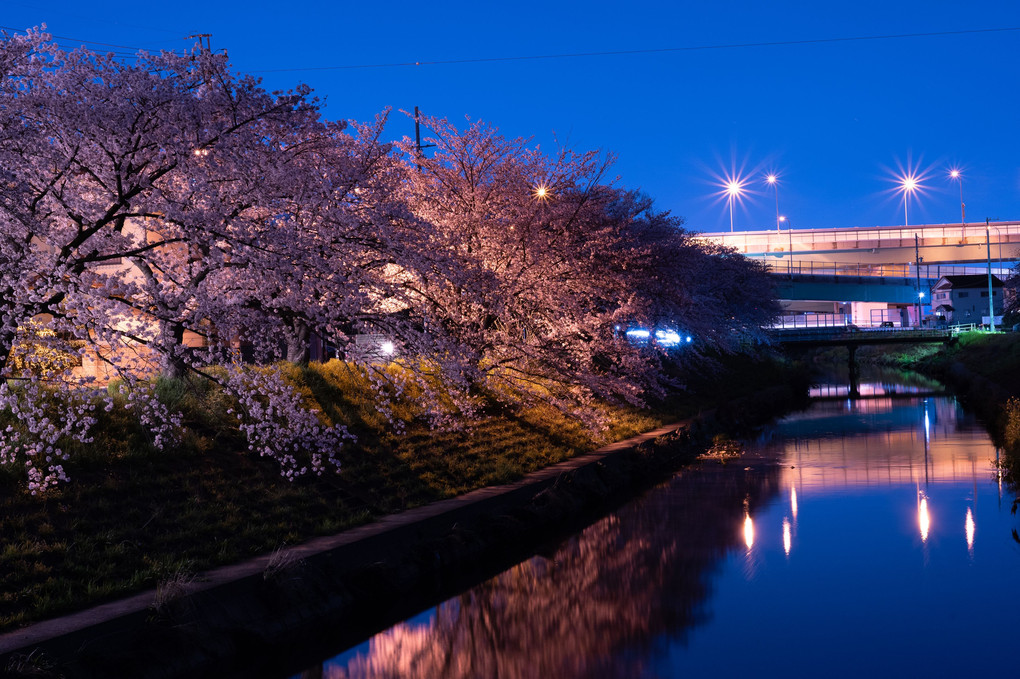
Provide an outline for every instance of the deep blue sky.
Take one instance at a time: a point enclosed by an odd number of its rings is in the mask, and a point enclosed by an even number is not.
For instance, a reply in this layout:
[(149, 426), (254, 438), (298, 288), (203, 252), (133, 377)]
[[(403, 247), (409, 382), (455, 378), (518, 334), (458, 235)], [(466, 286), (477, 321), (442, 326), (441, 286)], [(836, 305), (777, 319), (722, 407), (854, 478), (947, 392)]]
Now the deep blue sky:
[(395, 110), (387, 131), (391, 139), (413, 134), (413, 124), (396, 110), (414, 108), (462, 122), (465, 115), (490, 121), (509, 136), (524, 136), (552, 151), (557, 140), (580, 150), (601, 149), (619, 156), (615, 169), (623, 186), (641, 189), (698, 231), (729, 230), (729, 214), (718, 184), (725, 173), (742, 172), (758, 195), (747, 195), (734, 214), (736, 230), (775, 228), (775, 198), (762, 179), (767, 170), (780, 174), (779, 207), (796, 228), (904, 224), (903, 203), (892, 176), (909, 166), (926, 174), (924, 194), (909, 203), (909, 223), (957, 222), (960, 218), (958, 186), (946, 178), (951, 165), (962, 169), (968, 221), (1020, 219), (1020, 31), (832, 43), (402, 67), (269, 71), (388, 63), (690, 47), (983, 29), (1020, 28), (1020, 3), (1015, 0), (868, 0), (852, 3), (781, 0), (777, 2), (465, 2), (461, 3), (343, 2), (101, 2), (6, 0), (0, 10), (0, 25), (21, 29), (45, 22), (53, 35), (151, 49), (186, 49), (185, 35), (211, 32), (213, 49), (227, 49), (236, 70), (260, 73), (270, 90), (305, 82), (327, 101), (326, 117), (368, 120), (389, 106)]

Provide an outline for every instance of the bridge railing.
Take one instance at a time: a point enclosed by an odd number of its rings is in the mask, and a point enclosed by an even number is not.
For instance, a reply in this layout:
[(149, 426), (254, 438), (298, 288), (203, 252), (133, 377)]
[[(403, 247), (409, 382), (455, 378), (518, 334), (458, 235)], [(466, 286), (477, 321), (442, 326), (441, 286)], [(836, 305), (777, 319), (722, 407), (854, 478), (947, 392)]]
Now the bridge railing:
[[(775, 231), (752, 231), (702, 234), (703, 237), (717, 243), (736, 248), (740, 252), (759, 252), (793, 250), (794, 239), (800, 250), (806, 250), (830, 248), (835, 244), (856, 248), (869, 248), (880, 247), (882, 242), (896, 241), (898, 246), (913, 245), (915, 235), (923, 240), (940, 239), (947, 243), (965, 243), (984, 242), (986, 238), (986, 223), (964, 224), (957, 223), (895, 227), (865, 227), (818, 229), (799, 229), (779, 232)], [(990, 222), (988, 234), (1000, 241), (1011, 242), (1015, 239), (1020, 239), (1020, 222)], [(784, 243), (783, 235), (789, 238), (788, 243)]]
[(862, 329), (855, 326), (839, 327), (832, 327), (798, 328), (774, 329), (773, 335), (776, 340), (783, 343), (810, 342), (840, 340), (864, 340), (873, 343), (876, 338), (883, 340), (902, 340), (906, 339), (935, 340), (955, 337), (958, 333), (952, 328), (870, 328)]
[[(919, 267), (913, 264), (873, 264), (800, 261), (791, 260), (784, 262), (767, 262), (769, 269), (773, 274), (794, 275), (880, 277), (914, 279), (918, 277), (932, 281), (938, 280), (941, 276), (986, 274), (988, 270), (987, 266), (946, 265), (942, 264), (923, 264)], [(1012, 270), (1008, 267), (997, 264), (992, 266), (992, 274), (1002, 279), (1010, 275)]]
[(812, 313), (810, 314), (793, 314), (781, 316), (771, 327), (776, 330), (822, 328), (845, 328), (851, 323), (849, 314), (821, 313)]

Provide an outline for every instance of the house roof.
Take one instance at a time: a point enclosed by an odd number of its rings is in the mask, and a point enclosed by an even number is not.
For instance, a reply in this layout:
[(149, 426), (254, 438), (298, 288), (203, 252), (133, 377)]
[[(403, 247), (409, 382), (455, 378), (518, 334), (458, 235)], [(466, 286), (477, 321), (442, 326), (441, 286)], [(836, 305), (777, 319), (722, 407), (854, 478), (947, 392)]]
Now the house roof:
[[(942, 276), (935, 284), (934, 288), (976, 289), (987, 289), (988, 285), (988, 278), (987, 274), (975, 274), (971, 275), (952, 275)], [(996, 276), (992, 274), (992, 288), (999, 288), (1003, 287), (1003, 282)]]

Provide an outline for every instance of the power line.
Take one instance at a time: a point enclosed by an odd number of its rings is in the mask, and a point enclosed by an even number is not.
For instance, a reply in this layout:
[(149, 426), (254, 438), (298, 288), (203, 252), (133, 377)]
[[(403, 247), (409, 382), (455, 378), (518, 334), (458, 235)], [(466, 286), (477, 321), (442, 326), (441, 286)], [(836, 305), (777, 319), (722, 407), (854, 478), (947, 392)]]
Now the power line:
[(844, 37), (745, 43), (736, 43), (700, 46), (569, 53), (538, 55), (525, 55), (501, 57), (487, 57), (424, 61), (328, 66), (251, 70), (250, 73), (275, 73), (305, 71), (342, 70), (434, 65), (442, 65), (540, 60), (602, 56), (611, 56), (700, 51), (762, 47), (787, 46), (864, 41), (888, 40), (910, 38), (981, 34), (1020, 31), (1019, 27), (981, 29)]
[[(53, 41), (71, 41), (71, 43), (81, 43), (109, 47), (139, 51), (152, 51), (145, 48), (115, 44), (101, 42), (83, 39), (48, 34)], [(0, 26), (0, 29), (10, 31), (21, 32), (25, 30), (7, 26)]]

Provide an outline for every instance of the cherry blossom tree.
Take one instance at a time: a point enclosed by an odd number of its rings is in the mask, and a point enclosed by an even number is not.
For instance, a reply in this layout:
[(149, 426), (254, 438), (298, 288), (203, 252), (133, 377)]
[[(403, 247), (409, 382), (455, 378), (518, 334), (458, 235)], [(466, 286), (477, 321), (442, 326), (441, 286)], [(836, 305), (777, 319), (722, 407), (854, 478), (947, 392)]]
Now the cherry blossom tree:
[[(434, 424), (471, 411), (479, 390), (513, 404), (541, 399), (598, 425), (596, 401), (609, 398), (638, 404), (669, 385), (658, 348), (629, 343), (620, 330), (636, 325), (684, 329), (698, 334), (699, 346), (730, 349), (755, 336), (773, 311), (763, 270), (737, 256), (696, 242), (677, 219), (655, 212), (647, 199), (612, 185), (607, 156), (560, 149), (552, 156), (477, 121), (461, 131), (445, 120), (427, 119), (437, 152), (421, 157), (406, 139), (395, 151), (381, 141), (387, 114), (368, 124), (324, 121), (308, 87), (270, 94), (254, 78), (234, 74), (222, 55), (141, 54), (131, 63), (83, 49), (66, 52), (34, 32), (0, 39), (0, 322), (0, 406), (18, 419), (21, 428), (0, 440), (0, 461), (24, 465), (36, 491), (63, 478), (61, 440), (88, 438), (96, 404), (113, 407), (89, 387), (101, 386), (67, 357), (98, 361), (104, 377), (119, 377), (125, 397), (160, 444), (172, 439), (181, 418), (156, 400), (151, 375), (215, 380), (236, 398), (239, 423), (254, 450), (277, 459), (288, 478), (338, 464), (336, 453), (348, 433), (309, 412), (272, 361), (307, 362), (310, 338), (323, 338), (342, 359), (361, 363), (380, 392), (379, 408), (411, 383)], [(387, 370), (384, 357), (358, 344), (365, 335), (384, 337), (402, 369)]]
[[(265, 327), (266, 316), (252, 314), (251, 295), (228, 294), (254, 287), (234, 285), (239, 272), (265, 279), (276, 275), (273, 269), (254, 271), (250, 262), (298, 260), (291, 221), (279, 218), (292, 208), (307, 173), (295, 173), (307, 146), (329, 136), (305, 87), (290, 93), (268, 94), (251, 78), (234, 77), (223, 58), (211, 55), (140, 54), (131, 65), (84, 49), (66, 52), (46, 43), (44, 34), (34, 32), (0, 41), (0, 159), (5, 187), (0, 212), (0, 310), (3, 316), (0, 331), (0, 402), (21, 420), (25, 431), (3, 438), (0, 460), (24, 463), (36, 490), (63, 477), (55, 437), (38, 437), (53, 415), (24, 408), (25, 399), (36, 401), (40, 376), (13, 373), (11, 359), (31, 322), (43, 318), (67, 351), (84, 352), (73, 345), (79, 342), (123, 380), (131, 403), (143, 412), (139, 418), (167, 434), (177, 422), (153, 397), (148, 379), (153, 364), (176, 376), (221, 361), (236, 365), (223, 384), (239, 398), (239, 414), (261, 453), (277, 456), (293, 474), (309, 469), (291, 459), (295, 451), (337, 447), (347, 433), (338, 427), (313, 426), (295, 393), (284, 390), (280, 376), (252, 377), (236, 364), (238, 341), (247, 327)], [(80, 404), (90, 400), (80, 371), (67, 369), (45, 378), (53, 398)], [(83, 413), (62, 429), (88, 435), (87, 408), (54, 406), (64, 414)], [(322, 455), (313, 454), (309, 467), (320, 472)], [(28, 382), (19, 389), (10, 378)]]
[(729, 350), (760, 334), (760, 325), (775, 313), (764, 270), (726, 251), (701, 245), (682, 229), (682, 221), (653, 211), (649, 200), (611, 185), (607, 174), (612, 160), (597, 153), (576, 154), (564, 148), (548, 157), (522, 139), (505, 139), (492, 127), (476, 121), (461, 131), (444, 119), (426, 119), (436, 150), (432, 157), (420, 157), (408, 139), (402, 144), (409, 171), (410, 202), (417, 215), (437, 227), (435, 250), (456, 261), (452, 276), (409, 281), (419, 298), (471, 354), (464, 358), (464, 372), (473, 384), (484, 385), (498, 395), (540, 397), (576, 413), (597, 398), (617, 398), (636, 404), (669, 385), (660, 364), (665, 355), (626, 341), (621, 330), (640, 325), (681, 329), (698, 334), (700, 347)]

